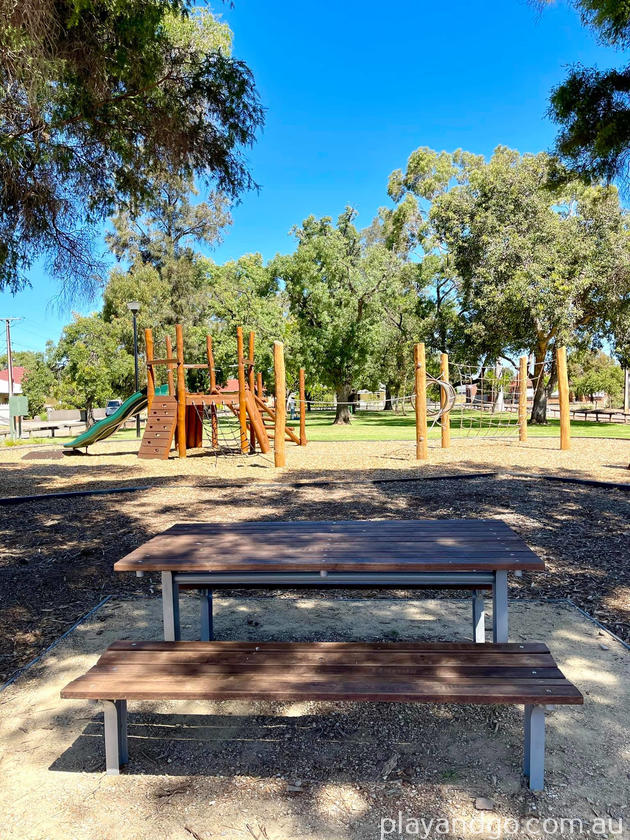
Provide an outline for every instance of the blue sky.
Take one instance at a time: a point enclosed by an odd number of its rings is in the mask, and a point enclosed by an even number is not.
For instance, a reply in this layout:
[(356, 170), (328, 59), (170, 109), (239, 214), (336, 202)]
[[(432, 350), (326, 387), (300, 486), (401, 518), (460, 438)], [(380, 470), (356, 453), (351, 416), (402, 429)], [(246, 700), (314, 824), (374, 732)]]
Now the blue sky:
[[(235, 8), (217, 4), (215, 8), (234, 30), (234, 52), (252, 67), (266, 112), (266, 127), (248, 157), (260, 191), (247, 194), (233, 212), (234, 224), (212, 256), (219, 263), (249, 252), (261, 252), (266, 259), (292, 248), (289, 229), (310, 214), (336, 216), (348, 203), (359, 209), (359, 225), (367, 225), (380, 205), (387, 203), (386, 183), (392, 169), (403, 167), (410, 152), (419, 146), (450, 150), (460, 147), (488, 156), (499, 143), (532, 153), (551, 147), (556, 127), (545, 117), (549, 90), (564, 77), (566, 65), (578, 61), (607, 67), (623, 61), (617, 52), (598, 46), (594, 34), (582, 27), (575, 12), (562, 0), (542, 13), (524, 0), (452, 0), (448, 5), (427, 0), (394, 0), (388, 4), (341, 0), (316, 3), (252, 0), (236, 0)], [(21, 316), (25, 319), (13, 325), (14, 350), (42, 349), (49, 338), (55, 340), (72, 314), (53, 305), (58, 285), (39, 265), (31, 271), (33, 288), (14, 296), (0, 292), (0, 316)], [(100, 304), (75, 304), (76, 311), (89, 312)]]

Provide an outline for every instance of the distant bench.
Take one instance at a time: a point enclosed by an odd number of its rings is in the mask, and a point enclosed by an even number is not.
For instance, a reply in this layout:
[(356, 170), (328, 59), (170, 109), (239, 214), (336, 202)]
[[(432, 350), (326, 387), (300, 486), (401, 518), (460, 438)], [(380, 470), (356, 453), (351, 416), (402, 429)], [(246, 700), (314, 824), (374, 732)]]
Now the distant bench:
[(584, 703), (580, 691), (563, 676), (545, 644), (423, 643), (361, 643), (331, 642), (299, 643), (120, 641), (113, 643), (88, 672), (63, 688), (61, 698), (102, 700), (104, 704), (104, 731), (107, 774), (118, 774), (121, 765), (128, 762), (127, 731), (127, 700), (267, 700), (285, 702), (308, 700), (470, 704), (522, 704), (525, 708), (524, 758), (523, 769), (532, 790), (542, 790), (544, 780), (545, 706)]

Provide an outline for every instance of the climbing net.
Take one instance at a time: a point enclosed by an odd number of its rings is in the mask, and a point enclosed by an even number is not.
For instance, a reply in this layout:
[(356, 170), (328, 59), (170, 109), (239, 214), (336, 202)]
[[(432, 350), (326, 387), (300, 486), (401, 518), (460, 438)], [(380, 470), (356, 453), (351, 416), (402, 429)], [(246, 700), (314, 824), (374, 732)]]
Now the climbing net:
[[(450, 382), (444, 382), (441, 378), (427, 377), (427, 414), (431, 417), (432, 425), (438, 423), (443, 415), (448, 413), (452, 433), (456, 436), (504, 437), (519, 434), (519, 401), (521, 384), (517, 370), (497, 364), (490, 366), (465, 364), (450, 362)], [(527, 382), (523, 384), (529, 395), (536, 391), (539, 379), (547, 374), (545, 368), (541, 367), (533, 378), (530, 374)]]
[(194, 403), (194, 407), (203, 429), (202, 438), (204, 447), (216, 456), (227, 455), (246, 457), (241, 450), (240, 427), (238, 420), (228, 407), (219, 406), (213, 403), (209, 404), (204, 403)]

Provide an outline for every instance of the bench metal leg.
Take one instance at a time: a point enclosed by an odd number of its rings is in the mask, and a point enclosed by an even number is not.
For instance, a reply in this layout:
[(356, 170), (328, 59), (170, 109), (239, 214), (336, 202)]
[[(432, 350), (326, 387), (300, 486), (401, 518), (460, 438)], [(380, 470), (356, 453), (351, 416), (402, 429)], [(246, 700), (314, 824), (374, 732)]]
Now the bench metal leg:
[(200, 608), (201, 628), (200, 641), (210, 641), (214, 639), (213, 624), (213, 596), (212, 589), (200, 589)]
[(162, 591), (163, 611), (164, 639), (167, 641), (179, 641), (181, 637), (180, 621), (179, 614), (179, 587), (173, 578), (173, 573), (169, 571), (162, 571)]
[(503, 570), (498, 570), (494, 573), (493, 596), (493, 643), (499, 643), (508, 642), (508, 598), (507, 571)]
[(523, 771), (529, 782), (530, 790), (543, 790), (544, 786), (545, 730), (545, 708), (541, 705), (526, 705), (524, 719), (524, 752)]
[(106, 774), (111, 775), (118, 775), (120, 771), (120, 766), (127, 763), (128, 759), (127, 730), (127, 705), (126, 700), (104, 700), (103, 704), (104, 710), (104, 731), (106, 762)]
[(484, 594), (482, 590), (473, 590), (472, 607), (473, 639), (474, 643), (485, 643), (485, 615)]

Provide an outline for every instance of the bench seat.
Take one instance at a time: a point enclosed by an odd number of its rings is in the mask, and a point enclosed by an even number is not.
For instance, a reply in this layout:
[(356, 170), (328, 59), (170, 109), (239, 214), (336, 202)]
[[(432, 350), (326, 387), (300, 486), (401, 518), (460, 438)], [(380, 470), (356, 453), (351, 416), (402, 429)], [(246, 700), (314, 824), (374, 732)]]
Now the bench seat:
[(525, 708), (525, 753), (524, 770), (533, 789), (542, 789), (544, 766), (544, 706), (583, 703), (581, 692), (561, 673), (546, 645), (538, 643), (510, 643), (500, 644), (421, 642), (375, 643), (322, 642), (302, 643), (119, 641), (111, 645), (87, 673), (68, 684), (61, 692), (62, 698), (102, 700), (105, 705), (105, 737), (107, 773), (116, 773), (127, 760), (126, 707), (128, 700), (223, 700), (232, 699), (290, 701), (310, 700), (474, 704), (522, 704)]

